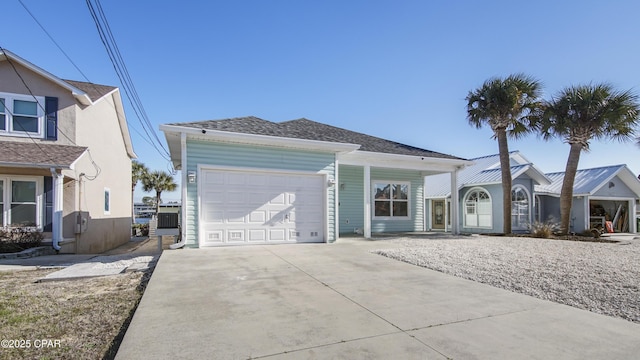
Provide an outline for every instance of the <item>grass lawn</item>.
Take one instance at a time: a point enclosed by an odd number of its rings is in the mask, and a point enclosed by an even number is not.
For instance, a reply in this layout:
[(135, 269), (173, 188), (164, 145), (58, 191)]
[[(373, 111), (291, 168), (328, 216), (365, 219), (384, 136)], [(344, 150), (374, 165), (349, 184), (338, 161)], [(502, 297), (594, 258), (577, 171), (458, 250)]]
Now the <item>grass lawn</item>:
[(118, 346), (146, 286), (150, 273), (132, 272), (113, 276), (83, 279), (37, 283), (38, 280), (56, 269), (26, 271), (0, 271), (0, 339), (2, 343), (0, 350), (0, 359), (109, 359), (114, 357)]

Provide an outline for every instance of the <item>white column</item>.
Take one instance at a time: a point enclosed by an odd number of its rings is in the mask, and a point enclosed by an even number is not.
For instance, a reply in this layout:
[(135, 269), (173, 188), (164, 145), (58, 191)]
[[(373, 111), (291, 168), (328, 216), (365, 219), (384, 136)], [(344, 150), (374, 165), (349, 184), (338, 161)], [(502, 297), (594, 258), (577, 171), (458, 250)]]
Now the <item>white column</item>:
[(63, 241), (63, 190), (63, 180), (64, 176), (60, 173), (56, 173), (54, 169), (52, 169), (53, 185), (53, 199), (52, 233), (52, 244), (55, 250), (60, 250), (59, 242)]
[(451, 234), (460, 234), (459, 227), (459, 202), (458, 189), (457, 176), (459, 169), (455, 169), (451, 174)]
[(370, 165), (364, 165), (364, 175), (363, 179), (364, 183), (364, 230), (364, 238), (371, 238), (371, 186)]

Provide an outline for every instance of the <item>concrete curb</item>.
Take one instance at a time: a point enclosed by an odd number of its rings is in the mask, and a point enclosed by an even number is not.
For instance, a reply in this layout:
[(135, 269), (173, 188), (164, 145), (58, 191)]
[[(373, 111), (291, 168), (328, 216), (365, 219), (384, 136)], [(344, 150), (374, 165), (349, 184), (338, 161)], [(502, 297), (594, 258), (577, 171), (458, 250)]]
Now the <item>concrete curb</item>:
[(17, 259), (28, 258), (47, 255), (53, 255), (57, 253), (52, 247), (48, 246), (39, 246), (41, 247), (36, 247), (24, 250), (20, 252), (14, 253), (6, 253), (0, 254), (0, 259)]

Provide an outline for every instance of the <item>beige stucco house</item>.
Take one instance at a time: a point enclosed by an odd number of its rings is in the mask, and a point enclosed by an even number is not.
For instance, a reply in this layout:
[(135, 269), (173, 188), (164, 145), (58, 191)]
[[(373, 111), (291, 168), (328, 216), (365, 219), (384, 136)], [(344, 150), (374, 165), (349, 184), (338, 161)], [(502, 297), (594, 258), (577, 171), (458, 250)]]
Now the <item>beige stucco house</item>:
[(7, 50), (0, 50), (0, 223), (2, 227), (23, 226), (34, 227), (44, 232), (46, 242), (50, 242), (55, 249), (65, 253), (100, 253), (130, 240), (131, 213), (131, 159), (135, 157), (118, 88), (84, 82), (63, 80)]

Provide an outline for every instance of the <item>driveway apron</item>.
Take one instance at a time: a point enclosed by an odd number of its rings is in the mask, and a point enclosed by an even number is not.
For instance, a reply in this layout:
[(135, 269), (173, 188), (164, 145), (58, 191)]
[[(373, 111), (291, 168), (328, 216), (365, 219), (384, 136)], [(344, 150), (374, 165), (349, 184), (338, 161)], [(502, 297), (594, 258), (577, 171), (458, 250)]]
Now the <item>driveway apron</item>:
[(635, 358), (640, 352), (640, 326), (626, 321), (538, 299), (440, 273), (373, 254), (371, 250), (395, 246), (388, 241), (346, 240), (333, 244), (305, 244), (231, 247), (170, 251), (163, 253), (117, 354), (117, 359), (153, 358), (158, 359), (325, 359), (508, 359), (519, 358), (546, 359), (550, 358), (577, 359), (593, 358), (624, 359)]

